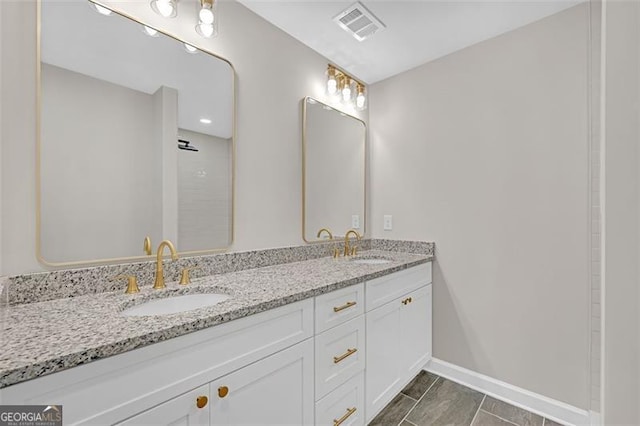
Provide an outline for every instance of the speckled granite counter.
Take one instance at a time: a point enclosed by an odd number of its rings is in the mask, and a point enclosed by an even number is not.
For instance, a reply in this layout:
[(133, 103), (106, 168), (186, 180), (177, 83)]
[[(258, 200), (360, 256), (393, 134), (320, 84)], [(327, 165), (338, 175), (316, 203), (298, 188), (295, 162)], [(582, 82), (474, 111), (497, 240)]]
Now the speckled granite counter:
[[(374, 256), (388, 258), (390, 263), (373, 265), (355, 263), (348, 259), (323, 258), (252, 269), (200, 278), (186, 288), (170, 282), (167, 289), (159, 291), (145, 288), (137, 295), (126, 295), (120, 291), (4, 307), (0, 312), (0, 388), (189, 333), (345, 287), (430, 261), (434, 256), (398, 252), (370, 250), (362, 253), (361, 258)], [(231, 295), (230, 299), (213, 306), (177, 314), (149, 317), (124, 317), (119, 312), (129, 307), (155, 298), (178, 294), (206, 293), (219, 292)]]

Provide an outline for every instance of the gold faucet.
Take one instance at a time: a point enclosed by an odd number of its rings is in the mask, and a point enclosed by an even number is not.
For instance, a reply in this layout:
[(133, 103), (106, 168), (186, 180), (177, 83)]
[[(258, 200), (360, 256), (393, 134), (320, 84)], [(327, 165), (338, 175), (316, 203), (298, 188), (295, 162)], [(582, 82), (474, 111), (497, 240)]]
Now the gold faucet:
[(168, 240), (164, 240), (159, 244), (157, 251), (157, 257), (156, 274), (155, 283), (153, 287), (155, 289), (163, 289), (166, 287), (164, 279), (163, 264), (163, 252), (165, 247), (168, 247), (171, 253), (172, 260), (178, 260), (178, 255), (174, 246), (172, 242)]
[(326, 228), (323, 228), (319, 230), (317, 234), (317, 238), (319, 239), (322, 233), (325, 232), (328, 234), (330, 240), (333, 240), (333, 236), (330, 230)]
[(356, 230), (352, 229), (346, 233), (345, 237), (345, 241), (344, 256), (355, 255), (357, 249), (358, 248), (354, 246), (352, 250), (350, 246), (349, 235), (354, 234), (358, 242), (361, 238), (361, 236)]

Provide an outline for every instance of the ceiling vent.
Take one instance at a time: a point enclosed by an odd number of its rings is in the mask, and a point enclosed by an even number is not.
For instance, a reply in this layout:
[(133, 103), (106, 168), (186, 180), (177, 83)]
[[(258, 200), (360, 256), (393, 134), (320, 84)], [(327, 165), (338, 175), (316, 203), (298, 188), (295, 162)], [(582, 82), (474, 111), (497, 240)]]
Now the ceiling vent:
[(387, 27), (376, 17), (360, 2), (356, 2), (338, 15), (333, 19), (339, 26), (352, 35), (359, 41), (362, 41), (383, 30)]

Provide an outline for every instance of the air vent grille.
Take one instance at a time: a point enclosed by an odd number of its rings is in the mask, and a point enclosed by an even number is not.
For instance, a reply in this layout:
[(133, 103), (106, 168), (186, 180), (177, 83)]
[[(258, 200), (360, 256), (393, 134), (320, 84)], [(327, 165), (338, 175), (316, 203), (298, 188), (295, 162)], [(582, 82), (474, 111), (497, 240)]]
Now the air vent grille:
[(348, 8), (336, 16), (334, 20), (338, 25), (346, 31), (354, 36), (358, 41), (362, 41), (370, 37), (376, 33), (383, 30), (387, 27), (376, 17), (360, 2), (356, 2)]

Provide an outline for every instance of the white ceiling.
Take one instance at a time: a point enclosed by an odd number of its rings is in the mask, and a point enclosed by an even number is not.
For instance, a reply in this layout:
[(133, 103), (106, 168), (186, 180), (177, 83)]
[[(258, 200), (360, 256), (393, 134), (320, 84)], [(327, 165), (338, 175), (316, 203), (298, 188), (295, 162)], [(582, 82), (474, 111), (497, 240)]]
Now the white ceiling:
[(371, 84), (482, 41), (526, 25), (580, 3), (585, 0), (511, 0), (495, 1), (473, 0), (448, 0), (444, 1), (426, 0), (362, 0), (361, 2), (386, 25), (387, 29), (360, 43), (331, 20), (355, 1), (293, 0), (238, 0), (245, 6), (324, 56), (332, 62), (366, 83)]
[[(140, 24), (115, 14), (105, 16), (98, 14), (88, 1), (42, 1), (42, 51), (41, 58), (43, 62), (145, 93), (153, 95), (162, 85), (178, 90), (178, 124), (180, 128), (224, 138), (231, 138), (233, 129), (233, 71), (227, 63), (204, 52), (193, 54), (186, 52), (183, 44), (167, 36), (151, 37), (144, 33)], [(212, 119), (211, 125), (199, 122), (201, 118)]]

